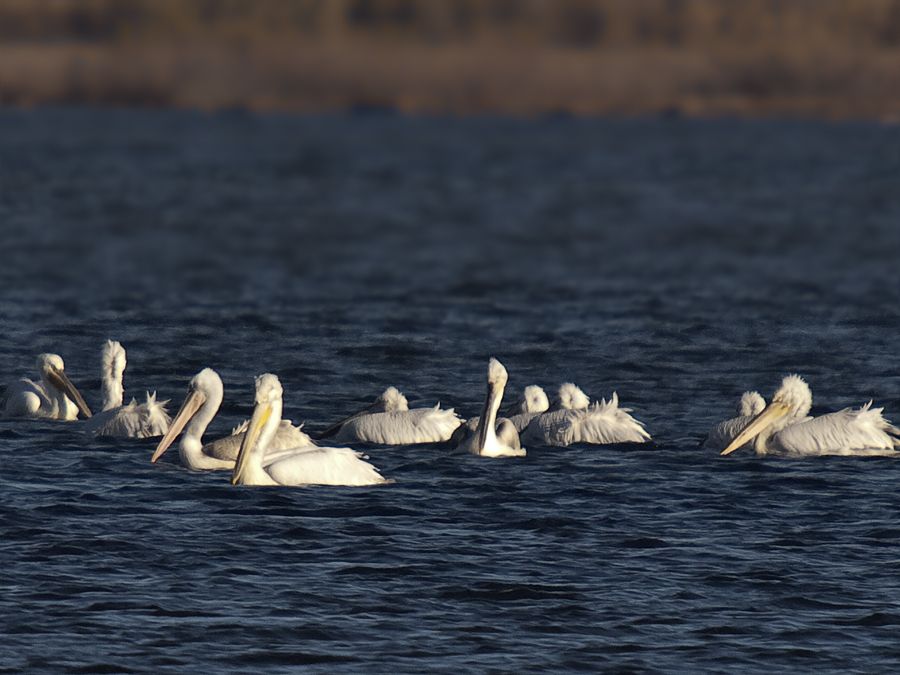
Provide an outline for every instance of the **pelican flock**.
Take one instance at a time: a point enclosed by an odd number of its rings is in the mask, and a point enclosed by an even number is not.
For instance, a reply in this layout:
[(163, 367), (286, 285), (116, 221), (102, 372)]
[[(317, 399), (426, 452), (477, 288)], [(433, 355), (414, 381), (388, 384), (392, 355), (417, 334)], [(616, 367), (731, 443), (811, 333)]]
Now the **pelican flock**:
[[(215, 370), (205, 367), (190, 380), (187, 393), (173, 420), (166, 412), (165, 403), (148, 392), (143, 403), (124, 403), (125, 350), (119, 342), (107, 340), (101, 356), (101, 411), (93, 416), (84, 398), (66, 374), (61, 356), (46, 352), (37, 357), (38, 380), (23, 378), (8, 384), (0, 398), (0, 416), (9, 419), (32, 418), (65, 421), (84, 420), (78, 423), (91, 435), (138, 439), (161, 437), (150, 459), (155, 464), (180, 435), (179, 462), (190, 470), (229, 470), (233, 485), (299, 486), (303, 485), (372, 486), (391, 482), (354, 447), (325, 446), (325, 438), (340, 444), (374, 444), (391, 447), (435, 443), (441, 452), (454, 450), (482, 457), (528, 457), (526, 448), (647, 443), (652, 439), (643, 422), (632, 416), (630, 409), (621, 406), (616, 391), (606, 400), (593, 401), (574, 383), (562, 383), (552, 404), (543, 388), (535, 384), (526, 386), (517, 400), (500, 411), (510, 374), (496, 357), (489, 360), (486, 375), (486, 391), (480, 414), (463, 422), (453, 408), (427, 407), (411, 409), (405, 396), (395, 387), (388, 387), (370, 406), (326, 428), (315, 440), (283, 416), (283, 388), (277, 376), (268, 372), (256, 378), (253, 415), (222, 437), (204, 444), (203, 437), (222, 405), (224, 382)], [(739, 398), (736, 416), (714, 425), (700, 444), (727, 456), (743, 448), (759, 456), (808, 457), (828, 455), (853, 456), (900, 456), (900, 432), (872, 402), (811, 418), (812, 394), (809, 385), (798, 374), (785, 376), (768, 404), (758, 392), (748, 390)]]

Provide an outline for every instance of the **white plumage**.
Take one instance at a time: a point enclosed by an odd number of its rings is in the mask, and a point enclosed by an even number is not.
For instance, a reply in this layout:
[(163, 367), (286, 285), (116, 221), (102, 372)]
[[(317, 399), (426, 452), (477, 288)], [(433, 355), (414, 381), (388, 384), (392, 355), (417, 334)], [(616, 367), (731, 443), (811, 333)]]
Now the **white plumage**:
[(507, 370), (497, 359), (491, 358), (488, 365), (487, 376), (487, 395), (482, 413), (479, 417), (473, 433), (467, 435), (458, 443), (457, 448), (480, 456), (495, 457), (526, 456), (526, 450), (521, 445), (518, 432), (512, 422), (506, 419), (497, 422), (497, 415), (508, 378)]
[[(232, 470), (249, 422), (244, 422), (233, 430), (230, 435), (203, 445), (202, 437), (221, 405), (224, 389), (220, 376), (213, 369), (207, 368), (201, 371), (190, 381), (186, 398), (167, 432), (158, 445), (151, 459), (155, 463), (162, 456), (178, 435), (184, 429), (179, 446), (179, 456), (182, 464), (192, 470)], [(285, 448), (292, 448), (298, 445), (314, 445), (311, 439), (299, 428), (293, 426), (289, 420), (280, 420), (269, 446), (269, 451), (274, 453)]]
[(565, 447), (574, 443), (607, 444), (633, 442), (638, 443), (652, 440), (642, 423), (630, 415), (630, 409), (620, 407), (617, 393), (613, 393), (610, 400), (590, 403), (588, 397), (575, 384), (567, 383), (560, 387), (558, 408), (539, 415), (530, 423), (523, 434), (523, 442)]
[(387, 482), (377, 469), (363, 459), (363, 455), (349, 448), (320, 447), (312, 446), (296, 448), (277, 453), (274, 457), (266, 454), (270, 443), (276, 431), (282, 410), (283, 391), (277, 376), (265, 373), (256, 379), (256, 405), (240, 450), (232, 477), (232, 484), (251, 485), (275, 485), (294, 486), (314, 484), (321, 485), (362, 486), (379, 484)]
[(718, 423), (710, 431), (702, 445), (706, 448), (719, 450), (733, 441), (735, 437), (747, 427), (756, 415), (762, 412), (766, 405), (762, 396), (757, 391), (749, 391), (743, 393), (738, 403), (736, 417)]
[(796, 374), (784, 378), (780, 387), (775, 393), (771, 402), (720, 454), (727, 455), (752, 440), (757, 455), (773, 454), (787, 456), (850, 455), (854, 456), (895, 455), (900, 444), (900, 431), (882, 416), (883, 408), (872, 408), (872, 401), (857, 409), (848, 408), (821, 416), (807, 419), (812, 403), (811, 390), (805, 381)]
[(333, 437), (335, 441), (347, 443), (358, 442), (397, 446), (402, 445), (446, 442), (462, 422), (452, 409), (442, 409), (439, 404), (431, 408), (408, 409), (406, 398), (395, 387), (389, 387), (372, 405), (332, 426), (322, 434), (322, 438)]
[(123, 438), (147, 438), (161, 436), (166, 433), (172, 421), (165, 408), (168, 401), (160, 402), (156, 401), (156, 394), (147, 392), (145, 401), (139, 404), (134, 398), (128, 405), (123, 405), (124, 388), (123, 377), (127, 363), (125, 350), (118, 341), (107, 340), (102, 350), (101, 367), (102, 410), (84, 423), (84, 430), (96, 436)]
[(79, 413), (86, 418), (91, 417), (92, 413), (80, 393), (65, 373), (63, 360), (59, 355), (44, 353), (37, 356), (37, 368), (40, 374), (39, 382), (24, 378), (9, 384), (0, 398), (0, 406), (4, 417), (44, 418), (71, 421), (77, 419)]

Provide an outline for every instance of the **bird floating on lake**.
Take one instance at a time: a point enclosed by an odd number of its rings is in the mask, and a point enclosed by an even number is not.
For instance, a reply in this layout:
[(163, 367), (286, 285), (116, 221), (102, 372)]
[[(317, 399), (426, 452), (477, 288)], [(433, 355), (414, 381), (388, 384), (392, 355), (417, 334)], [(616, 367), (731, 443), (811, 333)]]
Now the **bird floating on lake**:
[(103, 347), (101, 361), (102, 410), (84, 423), (84, 430), (96, 436), (123, 438), (147, 438), (161, 436), (166, 433), (172, 421), (164, 406), (169, 402), (157, 402), (155, 393), (151, 394), (147, 392), (145, 402), (138, 404), (134, 398), (128, 405), (123, 405), (123, 375), (127, 363), (125, 350), (118, 341), (107, 340)]
[(53, 419), (69, 421), (77, 419), (79, 413), (85, 418), (90, 418), (92, 414), (83, 397), (65, 373), (63, 360), (58, 354), (42, 353), (37, 358), (37, 367), (40, 374), (40, 382), (24, 378), (9, 384), (0, 400), (4, 417), (19, 417)]
[(283, 389), (276, 375), (264, 374), (256, 378), (255, 408), (242, 442), (232, 476), (232, 485), (277, 485), (290, 486), (309, 485), (362, 486), (381, 484), (387, 481), (376, 468), (364, 460), (362, 454), (350, 448), (322, 447), (311, 445), (286, 450), (273, 455), (267, 453), (270, 444), (277, 431), (282, 412)]
[(798, 374), (785, 377), (768, 406), (747, 425), (720, 454), (728, 455), (752, 440), (757, 455), (813, 456), (830, 455), (860, 456), (881, 455), (895, 455), (900, 444), (900, 430), (892, 425), (882, 416), (883, 408), (871, 408), (872, 400), (858, 409), (847, 409), (807, 419), (812, 403), (812, 394), (808, 385)]
[[(221, 378), (213, 369), (205, 368), (191, 379), (185, 399), (164, 437), (160, 441), (151, 459), (153, 463), (157, 462), (181, 431), (185, 429), (179, 445), (179, 455), (182, 464), (192, 470), (232, 470), (248, 425), (246, 422), (233, 430), (231, 435), (203, 445), (202, 437), (221, 405), (224, 390)], [(269, 448), (273, 452), (285, 448), (291, 448), (303, 445), (314, 445), (313, 441), (299, 428), (292, 425), (290, 421), (281, 419)]]
[(319, 438), (333, 438), (336, 442), (349, 443), (356, 442), (389, 445), (393, 446), (444, 442), (449, 440), (462, 421), (452, 409), (442, 409), (439, 404), (431, 408), (421, 408), (409, 409), (407, 399), (394, 387), (388, 387), (371, 405), (333, 425), (321, 434)]
[[(508, 422), (512, 424), (518, 434), (522, 433), (533, 418), (549, 409), (549, 401), (543, 389), (536, 385), (529, 385), (524, 390), (523, 397), (503, 410), (503, 416), (498, 418), (497, 425), (498, 431), (500, 425)], [(451, 438), (451, 443), (457, 447), (477, 429), (481, 417), (473, 417), (468, 419), (455, 430)]]
[(508, 376), (506, 369), (496, 358), (490, 358), (487, 371), (487, 393), (483, 409), (474, 432), (463, 439), (457, 448), (480, 456), (493, 457), (526, 456), (526, 450), (521, 445), (518, 432), (511, 421), (503, 418), (498, 425), (497, 417)]
[(564, 447), (574, 443), (584, 443), (588, 444), (641, 443), (652, 439), (643, 424), (630, 415), (630, 409), (620, 408), (617, 393), (613, 393), (610, 400), (591, 403), (586, 394), (578, 387), (570, 382), (560, 386), (558, 400), (552, 409), (535, 417), (528, 426), (522, 436), (523, 442)]
[(764, 398), (756, 391), (743, 392), (737, 406), (737, 416), (733, 418), (720, 422), (712, 428), (703, 442), (702, 447), (717, 450), (731, 443), (737, 435), (745, 429), (755, 417), (765, 409), (766, 405)]

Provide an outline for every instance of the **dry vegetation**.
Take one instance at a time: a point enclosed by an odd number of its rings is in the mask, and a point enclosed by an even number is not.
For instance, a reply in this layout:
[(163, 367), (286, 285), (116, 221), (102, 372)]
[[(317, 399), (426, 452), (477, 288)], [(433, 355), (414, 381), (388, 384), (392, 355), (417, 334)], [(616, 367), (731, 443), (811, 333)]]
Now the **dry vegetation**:
[(24, 105), (65, 102), (99, 104), (318, 110), (364, 105), (385, 106), (413, 112), (501, 112), (533, 114), (555, 111), (626, 114), (678, 109), (689, 114), (784, 114), (894, 118), (900, 114), (900, 0), (415, 0), (0, 0), (0, 103)]

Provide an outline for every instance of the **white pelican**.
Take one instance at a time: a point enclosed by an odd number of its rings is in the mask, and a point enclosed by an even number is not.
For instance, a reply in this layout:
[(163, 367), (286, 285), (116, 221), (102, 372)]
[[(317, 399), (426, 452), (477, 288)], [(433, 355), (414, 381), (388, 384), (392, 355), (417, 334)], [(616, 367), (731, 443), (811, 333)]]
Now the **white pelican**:
[[(233, 468), (247, 427), (247, 421), (235, 428), (231, 435), (206, 444), (202, 444), (202, 436), (220, 407), (223, 396), (223, 385), (220, 377), (213, 369), (207, 368), (198, 373), (190, 382), (185, 400), (166, 433), (159, 443), (151, 459), (153, 463), (157, 462), (181, 431), (188, 425), (179, 444), (179, 455), (182, 464), (191, 470), (229, 470)], [(274, 438), (269, 446), (271, 452), (300, 445), (314, 445), (311, 439), (288, 420), (281, 420)]]
[(553, 409), (534, 418), (523, 433), (523, 441), (553, 446), (567, 446), (573, 443), (604, 444), (631, 442), (641, 443), (652, 440), (642, 423), (631, 416), (629, 409), (619, 407), (617, 392), (613, 393), (610, 401), (603, 400), (592, 404), (582, 390), (573, 384), (565, 383), (560, 387), (558, 400)]
[(893, 426), (882, 416), (883, 408), (871, 408), (871, 401), (857, 409), (846, 409), (805, 420), (812, 406), (812, 394), (806, 382), (798, 374), (785, 377), (769, 404), (720, 454), (727, 455), (754, 439), (754, 449), (758, 455), (774, 454), (792, 456), (849, 455), (894, 455), (900, 444), (900, 430)]
[(172, 421), (164, 406), (169, 402), (158, 402), (155, 394), (147, 393), (145, 403), (138, 404), (134, 399), (127, 405), (123, 405), (123, 374), (126, 367), (126, 352), (118, 341), (107, 340), (102, 350), (101, 367), (102, 411), (84, 423), (85, 430), (96, 436), (123, 438), (148, 438), (164, 435)]
[(766, 405), (764, 398), (757, 391), (747, 391), (742, 394), (737, 406), (737, 416), (719, 423), (711, 429), (701, 447), (717, 450), (727, 445), (742, 431), (747, 427), (756, 415), (763, 411)]
[(92, 413), (80, 393), (66, 375), (62, 358), (55, 354), (44, 353), (37, 356), (37, 367), (40, 373), (40, 382), (35, 382), (24, 378), (9, 384), (0, 400), (4, 417), (25, 417), (55, 419), (69, 421), (77, 419), (79, 413), (86, 418), (91, 417)]
[(282, 412), (283, 389), (277, 377), (271, 374), (264, 374), (256, 378), (255, 408), (242, 443), (232, 477), (232, 485), (280, 485), (291, 486), (315, 484), (320, 485), (361, 486), (380, 484), (387, 482), (375, 467), (362, 459), (363, 455), (349, 448), (341, 448), (308, 446), (277, 453), (274, 457), (266, 455), (269, 444), (276, 432)]
[(332, 438), (336, 441), (345, 443), (352, 442), (372, 443), (392, 446), (444, 442), (450, 439), (453, 433), (462, 422), (452, 409), (441, 409), (439, 404), (431, 408), (418, 408), (410, 410), (406, 399), (395, 387), (389, 387), (368, 407), (335, 424), (320, 435), (320, 438)]
[[(523, 397), (506, 408), (504, 416), (497, 419), (497, 430), (498, 436), (502, 434), (510, 435), (508, 431), (502, 431), (500, 427), (510, 422), (515, 430), (517, 435), (523, 432), (534, 417), (548, 410), (550, 405), (546, 394), (542, 388), (536, 385), (529, 385), (524, 390)], [(481, 417), (473, 417), (468, 419), (455, 430), (451, 438), (451, 442), (457, 447), (477, 429)]]
[(526, 450), (520, 446), (519, 434), (510, 420), (503, 420), (497, 425), (497, 414), (500, 407), (504, 390), (508, 377), (505, 367), (495, 358), (490, 358), (487, 371), (487, 394), (483, 410), (474, 433), (465, 438), (457, 447), (474, 454), (489, 457), (526, 456)]

